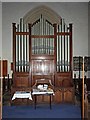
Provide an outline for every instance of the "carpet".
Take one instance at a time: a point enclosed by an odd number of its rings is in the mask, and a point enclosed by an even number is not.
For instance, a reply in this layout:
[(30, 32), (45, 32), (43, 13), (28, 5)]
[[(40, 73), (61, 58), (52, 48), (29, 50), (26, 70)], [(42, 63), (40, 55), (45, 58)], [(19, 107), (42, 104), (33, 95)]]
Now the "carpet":
[(3, 106), (2, 113), (3, 120), (7, 120), (11, 118), (11, 119), (15, 119), (15, 118), (17, 119), (22, 118), (20, 119), (31, 118), (64, 118), (68, 119), (67, 118), (71, 120), (71, 119), (73, 120), (74, 118), (77, 119), (81, 120), (81, 113), (80, 106), (76, 105), (68, 104), (56, 104), (52, 105), (52, 109), (49, 108), (49, 105), (45, 105), (47, 104), (43, 105), (37, 105), (37, 107), (35, 110), (33, 105), (25, 106)]

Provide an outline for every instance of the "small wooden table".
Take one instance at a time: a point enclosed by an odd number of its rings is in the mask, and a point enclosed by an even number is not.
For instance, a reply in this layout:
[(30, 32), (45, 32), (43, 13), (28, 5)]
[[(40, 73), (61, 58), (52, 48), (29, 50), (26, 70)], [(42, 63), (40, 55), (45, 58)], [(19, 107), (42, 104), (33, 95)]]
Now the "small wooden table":
[(32, 92), (20, 91), (16, 91), (13, 96), (12, 99), (13, 100), (17, 98), (28, 98), (32, 100), (31, 93)]
[(34, 103), (35, 107), (36, 110), (37, 100), (37, 96), (42, 95), (49, 95), (50, 97), (50, 103), (49, 101), (50, 105), (50, 110), (52, 108), (51, 103), (51, 96), (55, 94), (54, 93), (53, 91), (38, 91), (37, 89), (33, 89), (32, 95), (35, 97)]
[(32, 100), (31, 92), (25, 91), (16, 91), (11, 99), (11, 104), (12, 102), (12, 101), (16, 99), (17, 98), (22, 99), (26, 99), (24, 98), (31, 100)]

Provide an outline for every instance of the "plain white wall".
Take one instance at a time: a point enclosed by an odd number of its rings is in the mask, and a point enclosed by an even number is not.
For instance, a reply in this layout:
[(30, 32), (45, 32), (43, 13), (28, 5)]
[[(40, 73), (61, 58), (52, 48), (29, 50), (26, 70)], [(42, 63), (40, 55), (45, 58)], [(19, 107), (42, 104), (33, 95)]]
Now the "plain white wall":
[[(2, 4), (2, 37), (3, 38), (2, 41), (3, 59), (8, 59), (9, 61), (9, 66), (10, 68), (10, 63), (12, 60), (12, 22), (14, 22), (18, 23), (20, 18), (22, 17), (29, 11), (33, 8), (34, 8), (40, 5), (45, 5), (49, 7), (56, 12), (63, 18), (64, 18), (67, 24), (72, 23), (73, 23), (73, 56), (83, 56), (88, 55), (88, 2), (60, 2), (53, 2), (55, 3), (50, 2), (46, 3), (39, 2), (31, 3), (33, 2), (26, 3), (28, 2), (20, 3), (16, 3), (18, 2), (13, 3), (9, 3), (7, 2)], [(8, 72), (10, 73), (10, 69)]]
[(90, 1), (88, 4), (88, 54), (90, 57)]
[[(88, 4), (88, 54), (90, 57), (90, 1)], [(88, 73), (88, 77), (90, 78), (90, 70)]]
[(0, 2), (0, 60), (2, 57), (2, 2)]

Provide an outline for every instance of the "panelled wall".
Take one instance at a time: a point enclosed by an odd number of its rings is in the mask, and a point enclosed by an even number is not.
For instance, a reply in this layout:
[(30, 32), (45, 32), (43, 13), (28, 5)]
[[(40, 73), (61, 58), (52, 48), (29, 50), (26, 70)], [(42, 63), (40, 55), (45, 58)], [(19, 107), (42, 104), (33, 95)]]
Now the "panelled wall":
[[(0, 60), (0, 76), (4, 77), (8, 75), (8, 61), (7, 60)], [(1, 73), (3, 73), (1, 74)], [(2, 72), (1, 71), (2, 71)]]

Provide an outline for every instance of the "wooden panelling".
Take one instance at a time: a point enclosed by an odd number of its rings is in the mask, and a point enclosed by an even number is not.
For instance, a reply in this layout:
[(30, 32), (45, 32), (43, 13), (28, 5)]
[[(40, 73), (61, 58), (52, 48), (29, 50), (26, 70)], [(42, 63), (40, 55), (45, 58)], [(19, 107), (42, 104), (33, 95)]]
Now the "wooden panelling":
[(1, 64), (2, 64), (0, 59), (0, 78), (1, 76)]
[(7, 76), (8, 72), (7, 73), (8, 70), (7, 66), (8, 68), (8, 61), (7, 60), (3, 60), (2, 71), (2, 76)]
[(65, 73), (61, 72), (63, 73), (56, 73), (55, 76), (55, 86), (57, 89), (55, 92), (55, 101), (58, 103), (62, 101), (63, 102), (68, 102), (73, 103), (74, 101), (74, 91), (75, 93), (74, 88), (73, 81), (71, 77), (71, 72), (63, 72)]
[(23, 73), (19, 74), (21, 73), (17, 74), (19, 73), (15, 74), (15, 78), (14, 76), (15, 81), (14, 85), (18, 87), (29, 87), (30, 86), (29, 75), (28, 73)]
[(63, 101), (66, 102), (74, 103), (74, 92), (73, 88), (64, 88), (63, 90), (63, 94), (64, 98)]
[[(71, 72), (63, 72), (59, 73), (56, 73), (55, 76), (55, 85), (56, 87), (69, 86), (73, 85), (73, 81), (71, 77)], [(63, 81), (63, 82), (62, 83), (62, 81)], [(63, 84), (63, 85), (62, 86), (62, 84)]]
[[(0, 69), (1, 71), (0, 71), (0, 75), (2, 70), (2, 76), (7, 76), (8, 73), (8, 61), (7, 60), (2, 60), (2, 61), (0, 60), (0, 68), (1, 68), (1, 64), (2, 64), (2, 69)], [(1, 75), (0, 76), (1, 76)]]
[(33, 75), (32, 78), (32, 87), (34, 85), (36, 80), (41, 79), (51, 80), (51, 81), (54, 86), (54, 75)]
[(50, 96), (48, 95), (41, 95), (37, 96), (37, 103), (41, 103), (46, 102), (44, 103), (49, 103), (50, 99)]
[(56, 91), (55, 89), (54, 101), (55, 103), (59, 103), (63, 102), (63, 94), (62, 89), (57, 89)]
[(54, 60), (46, 60), (40, 59), (42, 60), (32, 60), (32, 85), (34, 85), (35, 81), (35, 80), (40, 79), (49, 79), (53, 82), (51, 83), (54, 84)]
[(54, 71), (54, 60), (32, 60), (32, 71), (33, 75), (45, 75), (52, 74)]
[(55, 90), (54, 102), (56, 103), (60, 103), (63, 102), (64, 103), (65, 102), (74, 103), (74, 91), (73, 87), (69, 88), (65, 88), (61, 87), (63, 88), (57, 88), (57, 90)]

